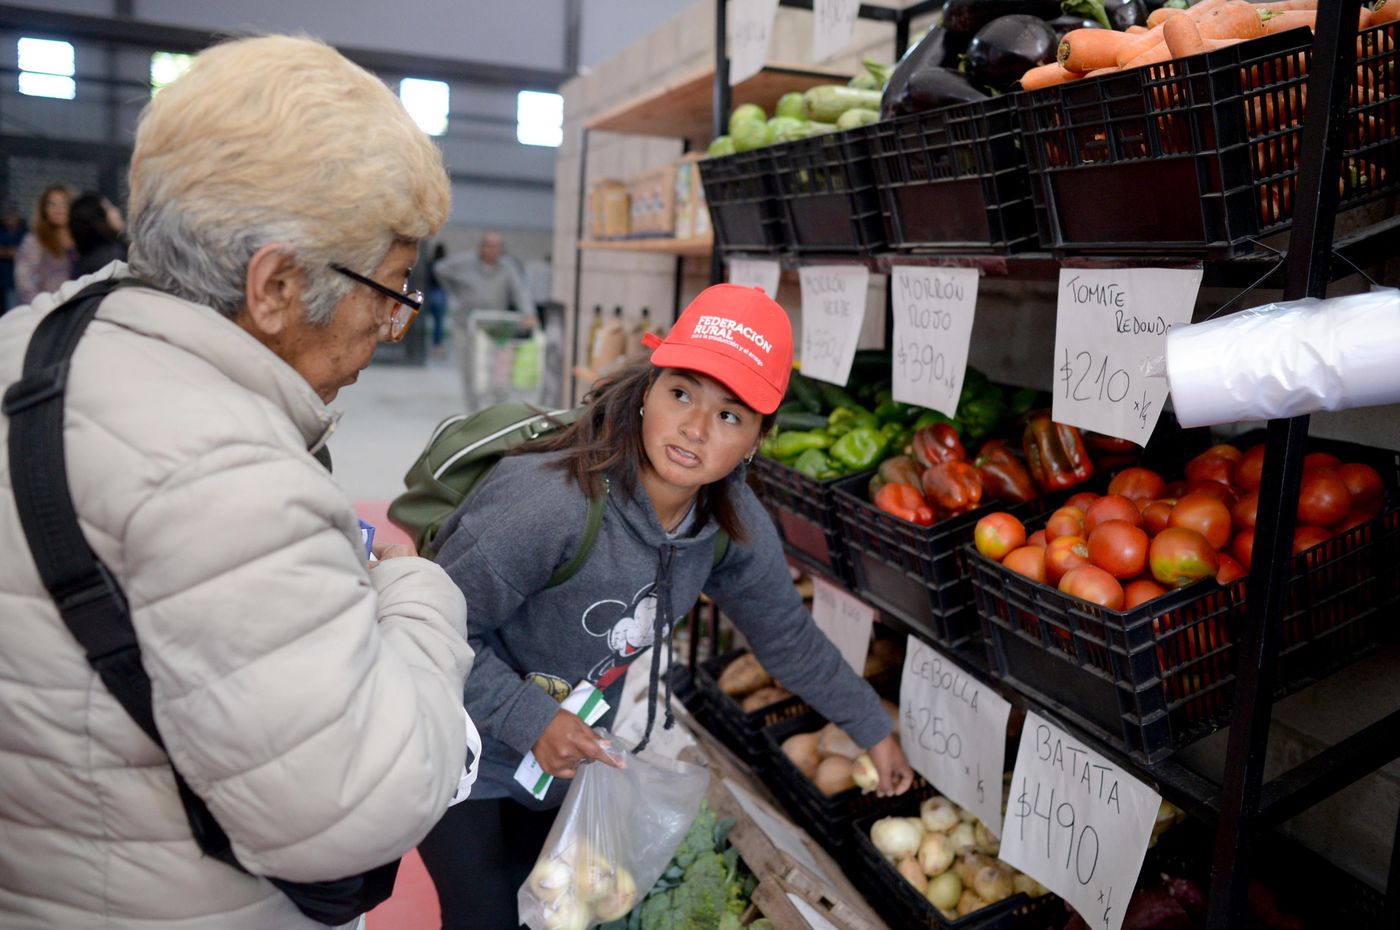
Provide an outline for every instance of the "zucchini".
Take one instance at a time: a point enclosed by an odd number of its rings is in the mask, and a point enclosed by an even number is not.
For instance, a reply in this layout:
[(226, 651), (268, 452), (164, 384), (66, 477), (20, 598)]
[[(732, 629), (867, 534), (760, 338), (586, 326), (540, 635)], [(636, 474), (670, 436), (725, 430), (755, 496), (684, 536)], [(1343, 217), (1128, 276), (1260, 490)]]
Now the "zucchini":
[(880, 106), (881, 92), (874, 90), (864, 90), (838, 85), (821, 85), (809, 89), (803, 94), (809, 119), (833, 124), (847, 109), (861, 108), (878, 111)]
[(828, 423), (828, 417), (824, 415), (798, 411), (779, 411), (776, 420), (776, 425), (780, 430), (789, 431), (811, 431), (825, 428)]

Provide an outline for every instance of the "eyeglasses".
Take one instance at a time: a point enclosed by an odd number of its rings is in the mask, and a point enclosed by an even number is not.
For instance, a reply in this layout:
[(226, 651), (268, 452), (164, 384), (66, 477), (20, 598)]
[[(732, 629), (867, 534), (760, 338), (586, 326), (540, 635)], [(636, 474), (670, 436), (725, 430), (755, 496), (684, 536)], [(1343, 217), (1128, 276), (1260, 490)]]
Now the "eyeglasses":
[(333, 270), (392, 299), (400, 305), (392, 310), (389, 320), (390, 331), (388, 342), (398, 342), (403, 338), (422, 307), (424, 294), (420, 291), (408, 292), (406, 280), (402, 292), (396, 291), (340, 265), (330, 265)]

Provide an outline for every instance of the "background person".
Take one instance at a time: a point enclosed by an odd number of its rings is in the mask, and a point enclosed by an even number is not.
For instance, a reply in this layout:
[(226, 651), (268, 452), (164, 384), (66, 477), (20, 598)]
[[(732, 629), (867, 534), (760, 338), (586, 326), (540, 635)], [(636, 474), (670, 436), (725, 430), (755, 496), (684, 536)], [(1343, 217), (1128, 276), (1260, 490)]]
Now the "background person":
[(7, 203), (0, 207), (0, 315), (16, 304), (14, 269), (16, 252), (27, 231), (27, 227), (23, 218), (11, 204)]
[[(260, 874), (302, 883), (345, 878), (389, 862), (414, 846), (440, 817), (459, 783), (467, 750), (461, 688), (471, 663), (462, 594), (439, 567), (393, 545), (368, 569), (355, 510), (319, 460), (339, 415), (326, 407), (368, 365), (377, 342), (401, 333), (407, 279), (418, 242), (438, 230), (449, 212), (449, 183), (438, 151), (381, 81), (313, 39), (269, 36), (215, 45), (148, 103), (138, 126), (130, 169), (131, 269), (141, 282), (108, 295), (77, 348), (67, 386), (64, 434), (69, 482), (87, 540), (126, 593), (168, 759), (106, 690), (61, 621), (29, 558), (8, 481), (0, 479), (0, 702), (5, 748), (0, 760), (0, 924), (8, 929), (74, 927), (257, 930), (318, 927)], [(0, 319), (0, 391), (18, 378), (27, 344), (41, 318), (85, 283), (73, 282)], [(175, 787), (170, 759), (227, 833), (246, 874), (201, 853)], [(0, 418), (0, 474), (8, 473), (8, 420)], [(100, 276), (126, 276), (126, 266), (114, 262)]]
[(119, 212), (105, 197), (95, 193), (84, 193), (74, 200), (70, 208), (69, 226), (77, 257), (75, 268), (76, 276), (91, 274), (113, 261), (124, 261), (127, 256), (127, 247), (122, 237), (123, 224)]
[(43, 191), (37, 201), (30, 229), (21, 242), (15, 255), (15, 275), (18, 304), (27, 304), (40, 294), (56, 291), (60, 285), (73, 277), (76, 254), (69, 226), (69, 211), (73, 195), (65, 185), (51, 185)]

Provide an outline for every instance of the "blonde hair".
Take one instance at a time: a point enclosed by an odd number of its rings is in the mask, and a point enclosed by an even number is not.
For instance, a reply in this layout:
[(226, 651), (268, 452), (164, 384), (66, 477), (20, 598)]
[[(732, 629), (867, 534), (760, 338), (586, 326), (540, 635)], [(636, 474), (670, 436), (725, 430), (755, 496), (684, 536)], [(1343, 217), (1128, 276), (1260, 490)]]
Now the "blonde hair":
[(295, 257), (306, 278), (307, 321), (327, 323), (351, 282), (328, 267), (337, 263), (370, 275), (395, 243), (420, 241), (440, 229), (449, 211), (450, 187), (439, 151), (382, 81), (313, 38), (274, 35), (235, 40), (202, 51), (185, 74), (158, 92), (142, 112), (130, 168), (130, 264), (136, 273), (159, 287), (232, 316), (244, 306), (247, 262), (263, 246), (282, 243)]
[(46, 187), (38, 198), (31, 225), (34, 236), (46, 252), (55, 257), (64, 256), (64, 249), (62, 237), (65, 227), (56, 226), (48, 220), (46, 207), (50, 196), (56, 193), (63, 195), (68, 202), (70, 208), (75, 195), (68, 186), (60, 184)]

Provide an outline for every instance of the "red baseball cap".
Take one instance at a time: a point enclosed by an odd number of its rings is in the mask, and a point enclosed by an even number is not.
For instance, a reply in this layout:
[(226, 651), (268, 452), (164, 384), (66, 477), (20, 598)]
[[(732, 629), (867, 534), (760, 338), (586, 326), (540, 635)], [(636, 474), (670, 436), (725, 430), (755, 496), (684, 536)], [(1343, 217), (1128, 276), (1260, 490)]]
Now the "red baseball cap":
[(742, 402), (761, 414), (772, 414), (782, 402), (792, 369), (793, 345), (791, 324), (786, 311), (760, 288), (720, 283), (703, 290), (683, 312), (664, 340), (652, 333), (645, 334), (643, 344), (654, 350), (650, 360), (658, 367), (684, 369), (708, 375), (732, 390)]

